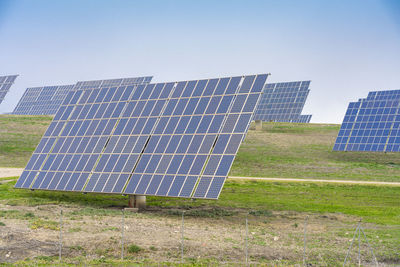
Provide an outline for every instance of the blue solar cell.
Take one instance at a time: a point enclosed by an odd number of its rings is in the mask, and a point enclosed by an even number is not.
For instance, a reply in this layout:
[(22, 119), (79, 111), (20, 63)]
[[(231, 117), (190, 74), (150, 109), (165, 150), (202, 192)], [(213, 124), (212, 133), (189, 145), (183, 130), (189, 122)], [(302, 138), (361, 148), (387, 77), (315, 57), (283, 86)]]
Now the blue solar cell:
[(169, 167), (168, 166), (167, 174), (176, 174), (179, 167), (180, 167), (180, 163), (181, 163), (184, 157), (183, 155), (175, 155), (172, 160)]
[(169, 165), (173, 157), (172, 155), (163, 155), (157, 168), (156, 173), (158, 173), (162, 174), (166, 172)]
[(246, 76), (241, 87), (240, 88), (239, 93), (249, 93), (251, 89), (256, 76), (254, 75), (250, 75), (252, 76)]
[(137, 186), (139, 182), (142, 175), (138, 174), (133, 174), (130, 179), (125, 190), (125, 193), (129, 194), (133, 194), (134, 193)]
[(40, 184), (38, 189), (46, 189), (50, 186), (49, 185), (56, 173), (54, 172), (47, 172), (46, 175), (41, 184)]
[(75, 191), (81, 191), (83, 188), (86, 182), (89, 177), (90, 173), (86, 172), (85, 172), (80, 175), (78, 180), (73, 189)]
[(56, 190), (64, 190), (67, 183), (71, 177), (72, 173), (68, 172), (64, 173), (60, 181), (56, 187)]
[(224, 184), (225, 180), (225, 178), (223, 177), (214, 177), (210, 186), (210, 188), (206, 196), (206, 198), (213, 199), (218, 199), (219, 193), (221, 192), (223, 184)]
[(202, 96), (206, 86), (208, 82), (208, 80), (199, 80), (197, 83), (197, 84), (193, 92), (192, 97), (198, 96)]
[(223, 154), (225, 150), (231, 136), (232, 135), (227, 134), (223, 134), (218, 137), (217, 141), (213, 150), (213, 154)]
[(124, 187), (130, 176), (130, 174), (121, 174), (118, 179), (112, 191), (114, 193), (122, 193)]
[(234, 159), (234, 156), (230, 155), (226, 155), (222, 157), (221, 161), (217, 170), (216, 173), (217, 176), (227, 176)]
[(157, 195), (162, 196), (166, 196), (168, 192), (174, 178), (174, 176), (172, 175), (165, 175), (163, 178), (158, 190), (156, 194)]
[(178, 172), (178, 174), (188, 174), (190, 169), (191, 169), (192, 164), (195, 158), (195, 155), (186, 155), (183, 160)]
[(218, 83), (219, 79), (210, 79), (208, 82), (206, 87), (203, 93), (203, 96), (210, 96), (214, 94), (214, 91)]
[(202, 176), (204, 177), (201, 177), (198, 185), (195, 191), (194, 196), (196, 198), (204, 198), (207, 192), (211, 182), (212, 178), (210, 177)]
[(212, 147), (214, 143), (217, 136), (215, 135), (206, 135), (200, 148), (199, 153), (203, 154), (207, 154), (210, 153)]
[(187, 150), (193, 137), (192, 135), (184, 135), (181, 139), (180, 143), (176, 151), (176, 153), (186, 153)]
[(145, 194), (151, 195), (155, 195), (157, 191), (163, 177), (162, 175), (153, 175), (153, 176)]
[(150, 160), (145, 171), (145, 173), (154, 173), (162, 156), (160, 155), (153, 155)]
[(138, 195), (145, 194), (147, 188), (149, 184), (152, 177), (152, 175), (146, 175), (146, 174), (142, 176), (138, 185), (135, 191), (135, 194), (140, 194)]
[(244, 135), (242, 134), (232, 134), (228, 145), (226, 148), (225, 153), (228, 154), (236, 154), (237, 152)]
[(180, 118), (179, 123), (178, 123), (176, 128), (175, 131), (176, 134), (182, 134), (184, 133), (191, 118), (188, 116), (184, 116)]
[(93, 173), (90, 177), (88, 182), (86, 186), (84, 191), (86, 192), (90, 192), (93, 191), (94, 188), (99, 179), (101, 174), (99, 173)]
[(207, 133), (209, 127), (213, 119), (213, 116), (211, 115), (206, 115), (203, 117), (202, 118), (198, 128), (196, 132), (199, 133)]
[(218, 167), (222, 156), (220, 155), (212, 155), (209, 159), (209, 161), (208, 161), (203, 174), (206, 175), (214, 175)]
[(184, 184), (179, 195), (179, 197), (190, 197), (196, 184), (197, 178), (197, 176), (187, 176)]
[(180, 99), (176, 106), (174, 110), (173, 115), (182, 115), (185, 108), (189, 101), (189, 99), (185, 98), (181, 99)]
[(101, 192), (111, 193), (112, 192), (114, 187), (117, 182), (120, 175), (121, 174), (111, 174), (105, 182), (104, 188), (103, 188)]
[(178, 196), (180, 192), (186, 177), (184, 176), (176, 176), (174, 180), (168, 193), (168, 197), (169, 196), (177, 197)]
[(185, 133), (188, 134), (194, 134), (199, 125), (199, 123), (202, 118), (201, 116), (192, 116), (187, 128), (186, 127)]
[(186, 86), (181, 96), (182, 97), (190, 97), (192, 94), (197, 83), (197, 81), (189, 81)]
[(234, 128), (235, 127), (238, 120), (239, 115), (237, 114), (229, 114), (227, 118), (224, 126), (222, 130), (222, 133), (232, 133)]
[(252, 115), (250, 114), (241, 114), (237, 122), (236, 126), (234, 130), (235, 133), (239, 133), (246, 132), (247, 128), (248, 128), (251, 118)]
[(41, 187), (40, 186), (44, 179), (47, 173), (48, 172), (39, 172), (31, 188), (33, 189), (37, 189)]
[(141, 115), (142, 116), (149, 116), (154, 107), (156, 103), (156, 101), (154, 100), (148, 100), (146, 104)]
[(129, 156), (127, 161), (124, 167), (122, 172), (128, 172), (128, 173), (132, 172), (133, 169), (139, 157), (139, 156), (134, 154)]

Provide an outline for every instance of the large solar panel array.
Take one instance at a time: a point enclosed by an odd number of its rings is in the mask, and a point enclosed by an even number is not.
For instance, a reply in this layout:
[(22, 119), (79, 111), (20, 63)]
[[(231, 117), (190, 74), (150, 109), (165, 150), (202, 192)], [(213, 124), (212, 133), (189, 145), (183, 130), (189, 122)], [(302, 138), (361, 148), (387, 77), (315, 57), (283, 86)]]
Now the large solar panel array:
[(54, 115), (69, 92), (73, 90), (105, 87), (110, 86), (116, 87), (118, 86), (127, 85), (146, 84), (151, 82), (152, 77), (138, 77), (136, 78), (113, 79), (105, 80), (83, 81), (79, 82), (74, 85), (50, 86), (27, 88), (24, 94), (15, 108), (12, 114), (25, 115)]
[(281, 122), (309, 122), (311, 118), (311, 115), (301, 115), (304, 106), (309, 92), (310, 81), (298, 81), (294, 82), (270, 83), (265, 85), (261, 99), (256, 109), (254, 120)]
[(10, 88), (14, 82), (18, 75), (11, 75), (7, 76), (0, 76), (0, 105), (4, 99)]
[(359, 102), (350, 102), (346, 113), (333, 149), (337, 151), (365, 151), (388, 152), (400, 152), (400, 90), (390, 90), (388, 91), (378, 91), (370, 92), (366, 98), (357, 100)]
[(176, 197), (218, 199), (221, 191), (240, 144), (244, 138), (267, 77), (267, 74), (250, 76), (153, 84), (133, 86), (108, 87), (71, 91), (61, 106), (16, 184), (15, 188), (24, 188), (50, 190), (148, 195)]

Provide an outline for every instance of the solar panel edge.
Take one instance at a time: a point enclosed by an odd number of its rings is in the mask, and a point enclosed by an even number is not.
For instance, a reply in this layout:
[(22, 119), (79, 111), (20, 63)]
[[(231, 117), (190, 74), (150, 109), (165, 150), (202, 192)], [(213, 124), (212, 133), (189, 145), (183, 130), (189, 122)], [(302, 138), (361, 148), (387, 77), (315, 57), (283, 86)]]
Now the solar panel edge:
[[(209, 199), (214, 199), (216, 198), (207, 198), (213, 179), (211, 178), (210, 184), (209, 185), (204, 195), (204, 197), (195, 197), (202, 175), (204, 172), (207, 166), (207, 164), (205, 164), (202, 172), (199, 176), (199, 179), (192, 193), (192, 198)], [(256, 108), (261, 96), (261, 91), (258, 95), (258, 98), (255, 105), (254, 106), (253, 110), (252, 115), (247, 123), (247, 125), (243, 134), (243, 136), (242, 141), (243, 141), (248, 130), (251, 120), (251, 119), (254, 115), (254, 112)], [(225, 115), (225, 119), (220, 128), (219, 133), (220, 135), (228, 117), (228, 114), (232, 114), (228, 111), (231, 111), (234, 104), (234, 101), (232, 101), (228, 110), (227, 115)], [(247, 76), (243, 76), (242, 79), (242, 83), (237, 87), (235, 96), (236, 95), (240, 92), (241, 86), (243, 84), (244, 80)], [(221, 188), (221, 189), (216, 197), (217, 200), (218, 199), (224, 184), (226, 180), (227, 176), (225, 176)], [(210, 152), (210, 154), (208, 160), (210, 160), (212, 153), (213, 150), (218, 140), (218, 138), (217, 138), (214, 143), (213, 148)], [(256, 81), (256, 78), (255, 78), (251, 87), (249, 91), (249, 95)], [(268, 75), (266, 75), (262, 88), (264, 88)], [(237, 151), (233, 155), (233, 157), (232, 164), (234, 160), (236, 156)], [(232, 166), (233, 165), (231, 164), (228, 169), (227, 174), (229, 174), (229, 172)], [(238, 122), (237, 120), (236, 125)], [(222, 156), (221, 159), (222, 161)]]

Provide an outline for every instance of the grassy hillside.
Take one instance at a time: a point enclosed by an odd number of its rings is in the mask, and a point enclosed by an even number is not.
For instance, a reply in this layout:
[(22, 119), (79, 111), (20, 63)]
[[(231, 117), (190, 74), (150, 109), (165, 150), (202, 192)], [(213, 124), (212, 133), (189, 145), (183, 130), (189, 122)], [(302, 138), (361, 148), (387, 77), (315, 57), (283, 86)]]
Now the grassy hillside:
[[(279, 123), (265, 123), (262, 131), (250, 130), (245, 141), (241, 146), (230, 173), (231, 176), (271, 177), (294, 178), (346, 179), (353, 180), (400, 181), (400, 153), (337, 152), (333, 152), (332, 148), (340, 126), (327, 124), (301, 124)], [(52, 119), (48, 116), (23, 116), (1, 115), (0, 120), (0, 167), (24, 167), (29, 158)]]
[(250, 130), (245, 141), (241, 146), (230, 173), (231, 176), (271, 177), (292, 178), (309, 178), (355, 180), (400, 181), (400, 153), (343, 152), (331, 151), (340, 127), (339, 125), (325, 124), (300, 124), (278, 123), (264, 123), (262, 131)]
[(24, 167), (35, 149), (45, 131), (52, 120), (52, 117), (48, 116), (24, 116), (4, 115), (0, 115), (0, 167)]

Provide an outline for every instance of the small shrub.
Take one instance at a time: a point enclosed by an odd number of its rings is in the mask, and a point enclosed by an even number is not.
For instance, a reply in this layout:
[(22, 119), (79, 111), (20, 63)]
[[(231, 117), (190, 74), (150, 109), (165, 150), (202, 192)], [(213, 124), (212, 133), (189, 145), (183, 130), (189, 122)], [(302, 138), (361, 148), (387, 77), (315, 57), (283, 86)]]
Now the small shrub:
[(138, 246), (134, 244), (130, 245), (128, 248), (128, 252), (134, 254), (135, 254), (141, 251), (143, 249)]
[(24, 217), (27, 218), (34, 218), (35, 216), (32, 212), (28, 212), (26, 213), (25, 213)]
[(1, 222), (0, 221), (0, 226), (5, 226), (5, 223)]
[(153, 251), (156, 251), (158, 249), (154, 246), (150, 246), (149, 249)]

